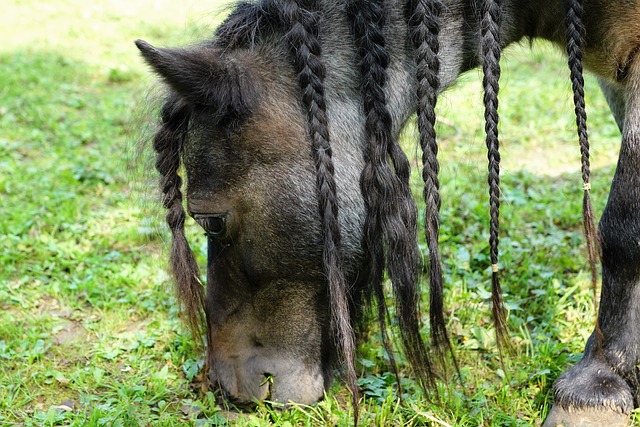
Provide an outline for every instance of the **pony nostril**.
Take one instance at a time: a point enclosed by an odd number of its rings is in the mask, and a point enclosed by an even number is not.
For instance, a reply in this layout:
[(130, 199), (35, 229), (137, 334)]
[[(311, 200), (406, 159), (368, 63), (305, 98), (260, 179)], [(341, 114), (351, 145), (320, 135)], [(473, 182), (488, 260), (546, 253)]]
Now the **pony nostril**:
[(264, 347), (264, 346), (260, 340), (255, 336), (252, 338), (253, 344), (254, 346), (260, 348)]

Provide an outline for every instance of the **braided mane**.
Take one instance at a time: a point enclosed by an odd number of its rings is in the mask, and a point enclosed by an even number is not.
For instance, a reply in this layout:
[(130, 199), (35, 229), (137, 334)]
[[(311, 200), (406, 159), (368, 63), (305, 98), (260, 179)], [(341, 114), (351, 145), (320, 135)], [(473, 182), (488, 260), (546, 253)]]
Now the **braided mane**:
[(498, 255), (500, 194), (499, 183), (500, 159), (499, 148), (498, 125), (499, 120), (498, 109), (498, 98), (500, 73), (501, 39), (500, 34), (501, 12), (498, 0), (483, 0), (481, 8), (481, 42), (484, 76), (483, 81), (484, 93), (486, 145), (487, 145), (489, 165), (488, 170), (488, 181), (490, 192), (490, 255), (492, 271), (492, 307), (498, 346), (506, 345), (506, 311), (504, 307), (499, 279)]
[(281, 14), (287, 31), (284, 37), (288, 44), (293, 57), (303, 104), (307, 112), (312, 155), (316, 169), (316, 190), (322, 224), (323, 256), (323, 264), (329, 287), (331, 326), (336, 335), (336, 342), (347, 369), (347, 381), (351, 392), (354, 410), (354, 425), (357, 425), (359, 397), (355, 367), (355, 338), (349, 309), (347, 283), (344, 276), (341, 248), (341, 236), (338, 218), (338, 200), (329, 134), (324, 93), (324, 81), (326, 70), (321, 58), (321, 46), (318, 40), (318, 27), (320, 18), (317, 10), (318, 6), (315, 0), (283, 1)]
[(583, 220), (585, 239), (587, 244), (588, 258), (590, 266), (591, 280), (595, 302), (596, 297), (597, 265), (599, 254), (599, 247), (593, 209), (590, 197), (590, 176), (589, 145), (587, 129), (587, 116), (585, 106), (583, 69), (582, 60), (582, 50), (584, 45), (585, 29), (582, 20), (584, 12), (581, 0), (568, 0), (567, 5), (566, 23), (568, 61), (574, 98), (576, 121), (581, 156), (583, 188), (584, 192), (583, 201)]
[(439, 250), (439, 234), (440, 222), (439, 215), (441, 204), (439, 188), (439, 165), (437, 157), (438, 151), (435, 127), (436, 120), (435, 109), (440, 82), (438, 74), (440, 70), (440, 62), (438, 58), (439, 46), (438, 36), (440, 29), (440, 16), (443, 6), (439, 0), (412, 0), (407, 4), (406, 13), (410, 30), (411, 41), (415, 50), (414, 56), (416, 64), (417, 123), (419, 135), (419, 141), (422, 151), (422, 178), (424, 182), (423, 195), (425, 202), (425, 233), (427, 246), (429, 250), (430, 318), (432, 340), (435, 347), (440, 349), (444, 344), (451, 349), (443, 315), (443, 276)]
[[(591, 283), (594, 299), (594, 306), (597, 310), (597, 263), (600, 256), (600, 247), (593, 208), (590, 196), (590, 163), (589, 156), (590, 148), (587, 129), (587, 117), (585, 105), (582, 57), (582, 52), (585, 42), (585, 30), (582, 19), (584, 13), (582, 0), (568, 0), (565, 23), (566, 27), (568, 63), (574, 98), (577, 131), (581, 156), (581, 167), (583, 186), (583, 204), (582, 208), (584, 232), (586, 242), (591, 278)], [(594, 332), (596, 348), (602, 348), (604, 337), (599, 322), (599, 317), (596, 317)]]
[(180, 165), (180, 156), (190, 114), (189, 107), (175, 97), (170, 97), (163, 107), (161, 113), (161, 126), (154, 138), (153, 147), (156, 152), (156, 162), (155, 166), (161, 177), (161, 187), (163, 195), (162, 204), (167, 211), (166, 221), (172, 234), (172, 240), (170, 256), (170, 269), (175, 279), (177, 293), (188, 325), (192, 331), (196, 340), (200, 340), (202, 335), (204, 300), (203, 286), (199, 278), (199, 270), (193, 253), (186, 239), (184, 231), (184, 225), (186, 214), (182, 204), (183, 197), (181, 190), (182, 180), (178, 173)]

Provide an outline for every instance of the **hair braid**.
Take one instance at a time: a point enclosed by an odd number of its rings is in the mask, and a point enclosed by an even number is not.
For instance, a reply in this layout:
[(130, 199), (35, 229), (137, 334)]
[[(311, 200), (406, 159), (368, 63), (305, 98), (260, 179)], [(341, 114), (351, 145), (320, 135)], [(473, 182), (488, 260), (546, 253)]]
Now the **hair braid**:
[(352, 394), (354, 410), (354, 420), (357, 425), (359, 396), (354, 362), (355, 352), (355, 339), (349, 311), (347, 283), (344, 276), (340, 248), (341, 237), (338, 216), (338, 201), (326, 111), (324, 92), (325, 67), (321, 60), (321, 48), (318, 38), (318, 23), (319, 19), (318, 6), (314, 0), (302, 1), (285, 1), (282, 8), (283, 20), (287, 29), (285, 37), (293, 56), (299, 84), (302, 94), (302, 101), (307, 113), (312, 146), (312, 154), (316, 168), (316, 186), (322, 223), (323, 253), (324, 268), (328, 278), (332, 326), (337, 335), (337, 342), (347, 367), (347, 381)]
[[(377, 301), (378, 313), (378, 321), (382, 332), (383, 342), (387, 340), (386, 326), (387, 322), (390, 318), (387, 307), (385, 291), (383, 287), (384, 271), (386, 260), (383, 241), (384, 237), (381, 228), (381, 215), (377, 208), (372, 207), (376, 204), (377, 189), (371, 184), (374, 178), (371, 165), (372, 151), (376, 148), (371, 146), (369, 142), (365, 156), (367, 162), (362, 172), (360, 184), (366, 210), (366, 216), (364, 226), (364, 233), (365, 245), (369, 253), (370, 265), (370, 277), (369, 282)], [(385, 157), (386, 149), (378, 147)], [(390, 345), (386, 343), (385, 348), (389, 354)], [(383, 194), (378, 197), (385, 197)], [(378, 150), (375, 154), (379, 155)]]
[(192, 331), (196, 340), (201, 340), (204, 305), (203, 287), (199, 277), (199, 270), (193, 253), (186, 239), (184, 232), (184, 224), (186, 216), (182, 203), (182, 196), (181, 189), (182, 180), (178, 174), (182, 146), (189, 119), (189, 108), (175, 99), (169, 99), (163, 107), (161, 114), (162, 126), (154, 136), (153, 147), (156, 153), (156, 168), (161, 176), (161, 187), (163, 195), (162, 205), (167, 209), (166, 221), (172, 234), (172, 242), (170, 258), (170, 267), (176, 283), (177, 295), (186, 316), (186, 322)]
[(443, 4), (438, 0), (409, 0), (407, 14), (411, 32), (411, 38), (415, 51), (417, 90), (417, 120), (423, 165), (422, 176), (424, 183), (423, 194), (425, 202), (425, 231), (426, 241), (429, 251), (430, 293), (430, 317), (432, 340), (436, 348), (440, 348), (444, 345), (451, 348), (446, 329), (443, 313), (443, 277), (438, 244), (440, 223), (439, 216), (441, 202), (439, 190), (439, 165), (437, 157), (438, 151), (435, 127), (436, 118), (435, 111), (438, 90), (440, 85), (439, 76), (440, 63), (438, 58), (439, 46), (438, 36), (440, 29), (440, 15)]
[(483, 68), (484, 76), (483, 80), (484, 94), (486, 142), (489, 162), (488, 173), (488, 181), (490, 189), (490, 257), (492, 265), (492, 308), (496, 331), (497, 342), (500, 347), (507, 343), (506, 336), (506, 311), (504, 307), (498, 273), (498, 261), (500, 190), (499, 166), (500, 162), (498, 128), (499, 117), (498, 112), (498, 100), (500, 69), (501, 40), (500, 36), (501, 16), (501, 9), (497, 0), (483, 0), (481, 24), (481, 40), (483, 59)]
[[(407, 158), (392, 134), (392, 118), (387, 106), (384, 88), (386, 83), (389, 58), (382, 29), (385, 23), (385, 12), (382, 0), (355, 0), (348, 5), (348, 12), (357, 49), (359, 54), (365, 115), (365, 131), (368, 142), (367, 161), (361, 176), (361, 188), (367, 211), (365, 222), (365, 237), (372, 262), (372, 285), (377, 299), (383, 298), (382, 284), (383, 270), (386, 263), (396, 297), (396, 308), (403, 343), (410, 363), (425, 385), (427, 381), (431, 381), (431, 365), (420, 332), (417, 310), (419, 299), (417, 288), (419, 253), (415, 239), (417, 211), (410, 190), (409, 182), (410, 168)], [(380, 316), (386, 313), (378, 302)], [(388, 158), (392, 162), (395, 173), (388, 162)], [(385, 319), (381, 319), (381, 324), (384, 328)]]
[(590, 176), (589, 145), (587, 129), (587, 116), (585, 107), (584, 84), (582, 60), (582, 50), (584, 43), (585, 28), (582, 23), (583, 9), (582, 0), (568, 0), (568, 5), (566, 18), (567, 46), (568, 60), (574, 98), (576, 122), (581, 154), (582, 176), (584, 193), (583, 198), (583, 220), (585, 239), (587, 245), (591, 276), (591, 282), (594, 295), (594, 304), (596, 299), (597, 271), (597, 259), (599, 255), (599, 249), (593, 209), (590, 197)]

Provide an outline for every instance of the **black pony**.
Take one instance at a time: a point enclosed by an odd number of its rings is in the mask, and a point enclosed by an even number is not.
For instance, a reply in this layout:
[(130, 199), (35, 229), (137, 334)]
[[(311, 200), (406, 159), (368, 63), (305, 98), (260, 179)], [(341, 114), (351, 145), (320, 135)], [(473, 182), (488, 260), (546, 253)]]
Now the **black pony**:
[[(498, 260), (499, 196), (498, 85), (501, 48), (523, 38), (545, 38), (566, 49), (571, 73), (584, 180), (584, 225), (595, 287), (597, 257), (602, 251), (603, 285), (599, 319), (581, 362), (558, 379), (555, 386), (555, 403), (546, 424), (591, 425), (627, 423), (638, 388), (637, 364), (640, 360), (636, 297), (640, 275), (639, 219), (635, 214), (640, 206), (639, 132), (640, 72), (640, 2), (621, 0), (541, 0), (533, 2), (514, 0), (325, 0), (263, 0), (258, 3), (240, 3), (219, 28), (214, 39), (188, 49), (157, 49), (142, 41), (136, 42), (147, 62), (168, 84), (169, 92), (154, 143), (169, 227), (173, 234), (171, 265), (185, 316), (197, 336), (205, 332), (210, 376), (234, 400), (265, 399), (311, 403), (321, 398), (331, 379), (332, 362), (343, 361), (356, 408), (358, 395), (354, 365), (355, 332), (367, 306), (376, 308), (386, 350), (391, 354), (386, 328), (389, 318), (383, 287), (385, 270), (392, 284), (401, 339), (408, 361), (425, 386), (433, 385), (433, 361), (420, 333), (418, 276), (421, 267), (417, 238), (417, 210), (409, 186), (410, 165), (398, 142), (398, 133), (411, 114), (417, 112), (423, 167), (426, 239), (429, 249), (431, 339), (437, 354), (450, 348), (443, 312), (443, 279), (438, 246), (440, 198), (434, 109), (438, 95), (464, 71), (482, 64), (491, 216), (490, 233), (493, 309), (499, 344), (506, 342), (506, 319), (500, 290)], [(589, 153), (582, 72), (583, 62), (597, 74), (623, 135), (620, 160), (598, 238), (589, 197)], [(186, 168), (188, 213), (205, 229), (209, 246), (206, 294), (185, 235), (181, 164)]]

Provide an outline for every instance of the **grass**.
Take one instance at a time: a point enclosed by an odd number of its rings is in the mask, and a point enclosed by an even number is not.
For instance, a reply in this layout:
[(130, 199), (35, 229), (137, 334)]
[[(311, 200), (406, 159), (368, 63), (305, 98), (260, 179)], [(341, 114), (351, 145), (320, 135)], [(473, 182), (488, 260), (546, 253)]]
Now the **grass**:
[[(215, 405), (215, 395), (195, 388), (200, 355), (178, 321), (165, 264), (166, 234), (147, 160), (136, 156), (135, 143), (149, 120), (146, 102), (151, 81), (131, 41), (141, 36), (161, 45), (178, 45), (208, 37), (220, 17), (218, 3), (155, 0), (94, 2), (10, 0), (0, 19), (0, 248), (0, 425), (136, 426), (141, 425), (345, 425), (352, 419), (348, 394), (338, 381), (319, 405), (280, 411), (264, 405), (252, 413), (238, 414)], [(360, 347), (359, 364), (363, 395), (361, 425), (527, 426), (538, 423), (550, 406), (552, 380), (578, 359), (593, 325), (594, 312), (581, 230), (579, 152), (575, 141), (569, 85), (562, 57), (545, 44), (516, 47), (505, 54), (501, 99), (503, 149), (501, 262), (514, 353), (499, 362), (490, 319), (488, 260), (488, 202), (480, 105), (481, 91), (478, 72), (467, 73), (439, 102), (442, 175), (442, 243), (449, 325), (465, 385), (439, 385), (442, 402), (430, 402), (409, 378), (403, 380), (404, 401), (401, 405), (374, 327)], [(621, 137), (592, 78), (586, 79), (594, 163), (593, 192), (597, 212), (602, 212)], [(403, 139), (409, 153), (416, 153), (410, 128)], [(196, 250), (203, 256), (194, 224), (189, 225)]]

